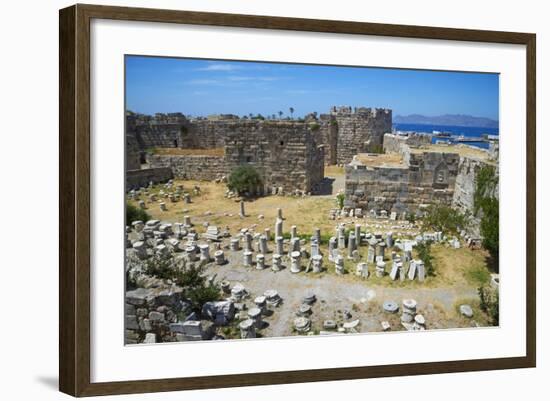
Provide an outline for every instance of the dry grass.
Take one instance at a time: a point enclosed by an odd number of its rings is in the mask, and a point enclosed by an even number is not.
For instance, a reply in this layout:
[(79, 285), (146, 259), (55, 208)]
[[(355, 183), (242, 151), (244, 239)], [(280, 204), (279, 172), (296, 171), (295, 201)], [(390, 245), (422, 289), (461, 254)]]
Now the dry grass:
[[(212, 182), (190, 181), (175, 181), (175, 185), (183, 184), (185, 190), (191, 193), (194, 186), (198, 185), (201, 189), (201, 195), (192, 195), (192, 204), (185, 204), (181, 201), (174, 203), (164, 198), (168, 211), (161, 211), (158, 203), (151, 203), (146, 199), (147, 211), (154, 219), (182, 223), (184, 214), (190, 216), (197, 232), (201, 233), (207, 231), (204, 222), (223, 228), (228, 227), (231, 234), (236, 234), (243, 228), (253, 228), (257, 232), (262, 232), (268, 227), (273, 235), (277, 208), (282, 208), (285, 221), (283, 226), (285, 234), (290, 232), (291, 226), (296, 224), (298, 233), (308, 239), (316, 227), (320, 229), (323, 238), (334, 235), (337, 224), (346, 222), (351, 229), (356, 221), (363, 225), (364, 232), (364, 224), (387, 224), (381, 228), (370, 228), (369, 231), (383, 232), (391, 231), (390, 225), (394, 222), (366, 219), (350, 219), (334, 221), (328, 219), (329, 210), (336, 206), (333, 197), (318, 196), (302, 197), (291, 197), (269, 196), (245, 202), (246, 218), (239, 217), (239, 200), (225, 198), (226, 185)], [(381, 278), (375, 277), (374, 266), (370, 266), (371, 275), (368, 280), (369, 285), (409, 289), (422, 288), (459, 287), (475, 289), (488, 282), (490, 275), (486, 261), (488, 254), (483, 250), (472, 250), (465, 247), (454, 249), (442, 244), (433, 244), (432, 253), (434, 258), (435, 276), (429, 277), (422, 283), (416, 281), (391, 281), (388, 275)], [(341, 279), (355, 282), (364, 280), (355, 275), (356, 263), (346, 258), (345, 265), (347, 273)], [(315, 276), (320, 279), (326, 276), (335, 274), (334, 265), (325, 260), (326, 272)], [(362, 260), (366, 260), (368, 247), (362, 246), (358, 249)], [(328, 254), (328, 245), (324, 242), (320, 247), (324, 255)], [(157, 193), (164, 187), (156, 186), (150, 192)], [(388, 260), (386, 269), (388, 273), (392, 265)], [(391, 255), (391, 249), (387, 249), (387, 256)], [(129, 201), (136, 205), (138, 201)], [(408, 230), (399, 230), (406, 233)]]
[(369, 166), (375, 167), (399, 167), (406, 168), (405, 164), (403, 164), (402, 156), (398, 153), (376, 154), (369, 154), (361, 153), (356, 156), (362, 164)]
[[(201, 189), (201, 195), (192, 195), (192, 204), (186, 204), (182, 202), (171, 203), (168, 199), (164, 199), (168, 210), (161, 211), (158, 203), (151, 204), (147, 201), (147, 212), (155, 219), (177, 222), (182, 221), (185, 214), (191, 216), (198, 233), (206, 230), (199, 224), (205, 221), (221, 227), (228, 227), (232, 233), (236, 233), (242, 228), (256, 225), (256, 231), (269, 227), (273, 232), (277, 212), (277, 208), (282, 208), (285, 220), (284, 231), (289, 233), (291, 224), (297, 225), (299, 233), (311, 233), (315, 227), (319, 227), (324, 232), (333, 232), (335, 224), (327, 219), (329, 209), (335, 206), (335, 201), (330, 197), (307, 197), (299, 198), (275, 196), (269, 196), (245, 202), (246, 217), (239, 218), (239, 200), (225, 198), (226, 184), (217, 184), (213, 182), (192, 181), (175, 181), (175, 185), (183, 184), (185, 190), (191, 193), (194, 186), (198, 185)], [(158, 193), (163, 186), (155, 186), (150, 193)], [(259, 215), (263, 215), (264, 219), (259, 219)], [(211, 212), (210, 217), (205, 214)]]
[(478, 148), (471, 146), (464, 145), (460, 144), (454, 145), (431, 144), (416, 148), (411, 148), (411, 152), (416, 153), (431, 152), (452, 153), (456, 153), (464, 157), (471, 157), (486, 161), (488, 161), (488, 153)]
[(487, 265), (488, 252), (484, 250), (472, 250), (466, 247), (455, 249), (445, 246), (435, 244), (432, 248), (432, 254), (434, 257), (434, 264), (436, 272), (435, 278), (439, 285), (451, 284), (459, 282), (477, 287), (481, 286), (488, 283), (490, 279), (490, 272)]
[(152, 153), (159, 155), (182, 156), (196, 155), (199, 156), (224, 156), (225, 153), (224, 148), (192, 149), (176, 148), (154, 148)]
[(336, 165), (326, 165), (324, 168), (325, 173), (325, 177), (333, 177), (337, 176), (345, 174), (344, 173), (344, 167), (343, 167)]

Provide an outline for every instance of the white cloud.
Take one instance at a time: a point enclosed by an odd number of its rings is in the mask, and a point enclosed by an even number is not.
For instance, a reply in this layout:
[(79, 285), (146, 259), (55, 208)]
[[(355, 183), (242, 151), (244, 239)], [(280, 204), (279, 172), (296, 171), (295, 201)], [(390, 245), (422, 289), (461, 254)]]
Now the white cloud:
[(221, 83), (219, 80), (207, 79), (193, 79), (188, 81), (185, 83), (192, 85), (217, 85)]
[(268, 82), (277, 80), (281, 79), (280, 77), (264, 76), (229, 76), (228, 75), (227, 80), (235, 82), (244, 81), (261, 81)]
[(230, 64), (214, 63), (215, 64), (210, 64), (204, 67), (198, 68), (197, 71), (233, 71), (237, 70), (241, 68), (240, 66)]

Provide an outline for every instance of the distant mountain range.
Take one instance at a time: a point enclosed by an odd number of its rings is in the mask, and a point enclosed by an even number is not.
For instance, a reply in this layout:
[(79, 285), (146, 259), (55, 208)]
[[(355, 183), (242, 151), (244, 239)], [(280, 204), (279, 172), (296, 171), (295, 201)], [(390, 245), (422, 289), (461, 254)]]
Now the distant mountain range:
[(491, 128), (498, 128), (499, 122), (492, 119), (481, 117), (476, 117), (468, 115), (456, 114), (449, 114), (437, 116), (427, 116), (416, 114), (405, 116), (394, 116), (393, 123), (402, 124), (415, 124), (432, 125), (455, 126)]

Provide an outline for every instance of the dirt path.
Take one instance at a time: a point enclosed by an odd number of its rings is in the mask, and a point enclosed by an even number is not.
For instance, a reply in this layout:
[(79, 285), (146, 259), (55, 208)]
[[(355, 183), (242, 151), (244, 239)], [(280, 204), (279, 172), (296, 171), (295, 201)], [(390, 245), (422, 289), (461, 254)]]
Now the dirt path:
[(346, 321), (342, 313), (347, 309), (352, 315), (351, 320), (360, 319), (360, 332), (381, 331), (380, 323), (384, 320), (390, 321), (393, 330), (402, 330), (398, 316), (383, 312), (381, 306), (384, 301), (392, 300), (400, 305), (403, 299), (412, 298), (418, 302), (418, 311), (426, 317), (428, 328), (467, 327), (470, 323), (462, 320), (455, 312), (455, 303), (462, 299), (475, 299), (477, 295), (475, 289), (467, 286), (448, 288), (400, 288), (392, 287), (388, 277), (388, 286), (372, 285), (368, 280), (356, 281), (348, 275), (342, 276), (331, 274), (317, 275), (309, 273), (292, 274), (288, 268), (278, 272), (271, 271), (269, 267), (265, 270), (241, 267), (242, 252), (225, 251), (230, 263), (224, 266), (209, 266), (208, 273), (217, 275), (217, 280), (227, 280), (233, 285), (240, 283), (246, 288), (250, 295), (245, 304), (252, 308), (254, 298), (262, 294), (269, 289), (276, 289), (284, 302), (274, 310), (273, 315), (265, 319), (270, 326), (263, 330), (263, 336), (271, 337), (294, 335), (292, 324), (304, 296), (310, 293), (316, 294), (317, 300), (312, 309), (312, 331), (320, 332), (324, 320), (330, 319), (339, 322)]

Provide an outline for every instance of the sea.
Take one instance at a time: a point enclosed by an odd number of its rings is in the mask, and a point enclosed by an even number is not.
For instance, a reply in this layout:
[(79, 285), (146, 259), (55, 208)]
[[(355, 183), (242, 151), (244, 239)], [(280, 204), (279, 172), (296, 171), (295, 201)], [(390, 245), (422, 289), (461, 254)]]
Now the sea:
[[(458, 137), (473, 138), (479, 138), (485, 135), (499, 136), (499, 128), (472, 127), (456, 126), (436, 125), (414, 124), (394, 124), (393, 126), (396, 131), (423, 133), (428, 133), (432, 134), (436, 131), (442, 133), (447, 133), (451, 136), (447, 138), (433, 138), (431, 143), (448, 140), (456, 144)], [(486, 142), (466, 142), (465, 144), (481, 148), (488, 149), (490, 143)]]

